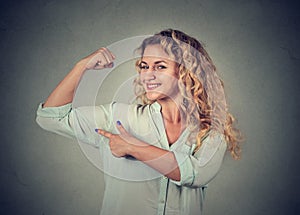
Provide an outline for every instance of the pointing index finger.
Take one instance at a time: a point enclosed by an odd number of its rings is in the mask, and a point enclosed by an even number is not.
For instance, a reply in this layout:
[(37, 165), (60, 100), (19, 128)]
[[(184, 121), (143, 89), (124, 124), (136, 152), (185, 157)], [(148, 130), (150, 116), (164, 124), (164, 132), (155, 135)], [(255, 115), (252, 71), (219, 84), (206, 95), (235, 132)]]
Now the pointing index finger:
[(95, 129), (95, 131), (99, 134), (108, 138), (111, 138), (112, 134), (109, 132), (105, 131), (101, 129)]

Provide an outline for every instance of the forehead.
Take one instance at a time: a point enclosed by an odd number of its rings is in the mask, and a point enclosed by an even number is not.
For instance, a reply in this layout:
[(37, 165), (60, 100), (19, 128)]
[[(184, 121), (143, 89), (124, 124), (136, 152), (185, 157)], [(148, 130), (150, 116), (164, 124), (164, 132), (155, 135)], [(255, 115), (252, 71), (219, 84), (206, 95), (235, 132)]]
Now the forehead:
[(142, 59), (144, 61), (149, 61), (164, 60), (173, 61), (169, 55), (164, 51), (161, 45), (157, 44), (155, 45), (149, 45), (145, 48)]

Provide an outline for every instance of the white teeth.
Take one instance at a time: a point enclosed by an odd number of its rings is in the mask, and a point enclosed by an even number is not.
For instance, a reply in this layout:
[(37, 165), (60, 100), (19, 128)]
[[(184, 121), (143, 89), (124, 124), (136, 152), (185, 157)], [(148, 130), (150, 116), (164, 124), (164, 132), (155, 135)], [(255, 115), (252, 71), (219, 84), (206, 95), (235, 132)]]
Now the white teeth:
[(153, 89), (156, 88), (162, 84), (147, 84), (147, 88), (149, 89)]

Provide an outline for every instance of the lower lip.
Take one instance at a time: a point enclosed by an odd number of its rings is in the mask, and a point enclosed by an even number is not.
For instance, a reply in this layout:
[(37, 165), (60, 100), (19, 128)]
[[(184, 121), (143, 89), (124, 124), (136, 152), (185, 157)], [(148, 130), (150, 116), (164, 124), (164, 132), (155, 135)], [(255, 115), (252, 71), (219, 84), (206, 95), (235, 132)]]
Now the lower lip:
[(161, 87), (160, 83), (159, 85), (146, 85), (147, 90), (153, 90), (159, 87), (160, 85)]

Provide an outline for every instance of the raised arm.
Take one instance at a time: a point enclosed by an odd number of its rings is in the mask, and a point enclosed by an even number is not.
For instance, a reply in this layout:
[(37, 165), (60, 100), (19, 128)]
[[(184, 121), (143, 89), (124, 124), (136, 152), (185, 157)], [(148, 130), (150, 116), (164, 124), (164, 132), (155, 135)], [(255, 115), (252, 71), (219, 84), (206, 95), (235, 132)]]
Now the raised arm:
[(77, 62), (73, 68), (61, 82), (57, 86), (52, 92), (47, 99), (43, 105), (43, 107), (56, 107), (64, 105), (73, 102), (74, 93), (76, 89), (81, 78), (85, 71), (93, 69), (101, 69), (111, 67), (113, 66), (113, 61), (115, 57), (107, 48), (101, 48), (84, 58)]

